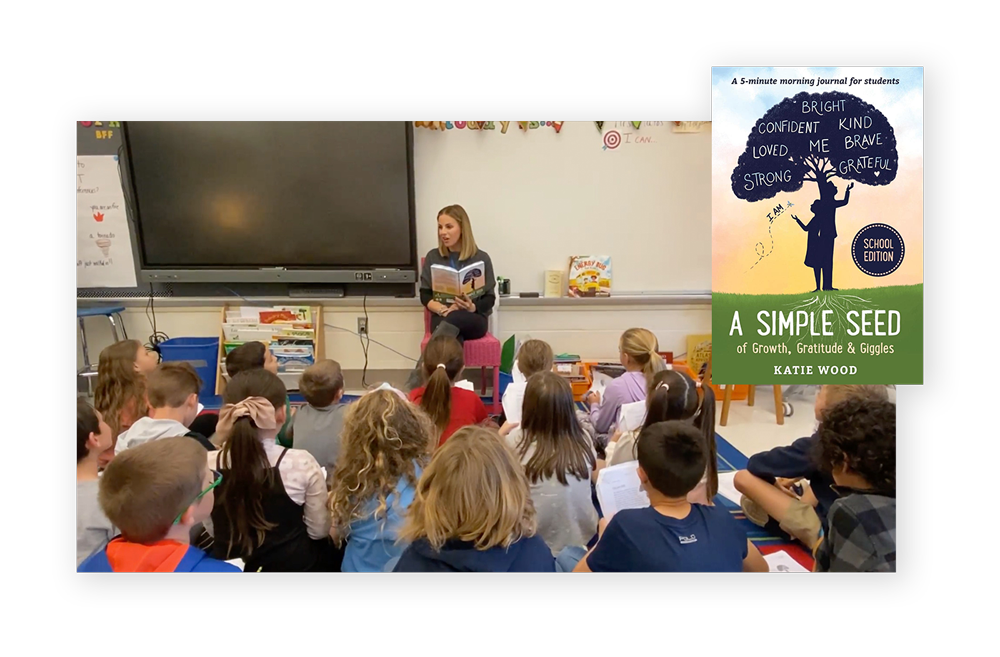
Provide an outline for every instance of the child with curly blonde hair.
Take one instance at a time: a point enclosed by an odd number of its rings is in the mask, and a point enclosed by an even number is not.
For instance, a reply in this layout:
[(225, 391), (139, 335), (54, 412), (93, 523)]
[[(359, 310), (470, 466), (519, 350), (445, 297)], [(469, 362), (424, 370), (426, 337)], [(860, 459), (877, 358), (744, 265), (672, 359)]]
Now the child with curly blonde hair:
[(417, 407), (388, 390), (374, 390), (350, 406), (345, 416), (340, 455), (332, 478), (333, 484), (328, 500), (333, 525), (332, 535), (339, 546), (347, 540), (342, 567), (343, 572), (381, 572), (390, 561), (402, 553), (404, 546), (396, 544), (403, 517), (413, 498), (417, 483), (428, 462), (437, 434), (430, 419)]

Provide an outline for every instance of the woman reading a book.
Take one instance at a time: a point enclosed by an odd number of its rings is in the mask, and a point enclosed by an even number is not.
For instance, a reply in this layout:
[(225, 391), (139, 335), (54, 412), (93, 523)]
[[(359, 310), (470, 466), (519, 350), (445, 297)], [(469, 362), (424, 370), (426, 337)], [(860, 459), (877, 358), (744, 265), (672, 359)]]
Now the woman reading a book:
[[(488, 318), (496, 301), (496, 281), (492, 263), (488, 254), (477, 247), (468, 214), (460, 205), (450, 205), (440, 210), (437, 217), (438, 233), (438, 247), (429, 251), (424, 259), (420, 280), (420, 301), (431, 314), (431, 335), (451, 335), (461, 342), (482, 338), (488, 332)], [(421, 365), (419, 361), (407, 383), (408, 390), (420, 385)]]

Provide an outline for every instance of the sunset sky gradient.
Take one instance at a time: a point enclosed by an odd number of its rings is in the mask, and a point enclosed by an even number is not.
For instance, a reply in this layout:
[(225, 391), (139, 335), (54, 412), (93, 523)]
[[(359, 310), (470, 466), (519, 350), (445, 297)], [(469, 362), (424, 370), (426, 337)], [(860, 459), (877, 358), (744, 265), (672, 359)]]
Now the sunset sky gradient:
[[(916, 284), (923, 282), (923, 175), (922, 92), (923, 72), (921, 68), (782, 68), (713, 68), (712, 150), (713, 291), (752, 294), (791, 294), (811, 291), (815, 285), (812, 269), (804, 265), (807, 235), (790, 216), (793, 212), (806, 225), (813, 216), (808, 206), (819, 197), (817, 183), (806, 180), (800, 190), (751, 203), (737, 198), (731, 190), (730, 178), (755, 123), (775, 104), (802, 91), (813, 93), (839, 91), (857, 96), (879, 109), (894, 129), (899, 160), (896, 178), (890, 185), (875, 187), (855, 182), (849, 205), (837, 209), (837, 237), (834, 253), (834, 285), (840, 289)], [(904, 261), (894, 273), (881, 277), (870, 277), (858, 269), (851, 258), (851, 242), (861, 227), (883, 221), (901, 233), (905, 247)], [(730, 85), (734, 77), (794, 78), (807, 77), (839, 78), (852, 76), (856, 78), (881, 77), (900, 79), (900, 85), (807, 86), (803, 85)], [(769, 236), (767, 215), (778, 202), (785, 206), (791, 200), (793, 207), (773, 221)], [(842, 199), (849, 182), (836, 176), (831, 179), (838, 188), (837, 199)], [(758, 241), (770, 254), (760, 260), (754, 248)]]

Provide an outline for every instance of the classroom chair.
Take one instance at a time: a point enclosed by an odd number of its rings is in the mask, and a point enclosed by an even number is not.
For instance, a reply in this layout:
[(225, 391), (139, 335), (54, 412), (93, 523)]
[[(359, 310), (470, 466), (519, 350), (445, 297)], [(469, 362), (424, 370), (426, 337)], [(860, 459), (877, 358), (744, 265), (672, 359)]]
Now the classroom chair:
[[(466, 368), (473, 367), (481, 367), (481, 394), (486, 395), (486, 367), (492, 368), (493, 382), (493, 396), (491, 413), (498, 416), (502, 411), (499, 394), (499, 377), (501, 362), (502, 345), (495, 336), (499, 331), (499, 318), (500, 296), (498, 292), (496, 301), (489, 319), (489, 327), (485, 336), (477, 340), (468, 340), (464, 342), (464, 360)], [(430, 312), (424, 307), (425, 336), (422, 340), (420, 350), (422, 354), (431, 334), (430, 324), (431, 320)], [(422, 268), (426, 259), (421, 257), (420, 262)]]
[[(732, 401), (733, 385), (726, 385), (723, 394), (723, 399), (721, 415), (719, 424), (723, 427), (727, 425), (730, 406)], [(777, 424), (784, 425), (784, 408), (781, 387), (780, 385), (773, 385), (776, 410), (775, 412)], [(712, 386), (712, 358), (710, 354), (705, 376), (703, 381)], [(755, 398), (755, 386), (750, 384), (747, 398), (748, 406), (754, 406)]]
[[(464, 345), (464, 359), (466, 368), (481, 367), (481, 394), (486, 395), (486, 367), (492, 368), (492, 408), (490, 412), (495, 415), (500, 414), (501, 410), (499, 391), (499, 379), (502, 345), (489, 329), (484, 337), (476, 340), (465, 340)], [(424, 312), (425, 335), (421, 343), (421, 354), (431, 338), (431, 314), (425, 307)], [(490, 317), (491, 323), (491, 329), (494, 329), (493, 318), (498, 312), (499, 298)]]
[[(84, 321), (86, 317), (105, 316), (110, 324), (114, 343), (122, 339), (129, 339), (120, 313), (125, 309), (121, 306), (94, 306), (92, 307), (78, 307), (77, 313), (84, 366), (78, 373), (78, 391), (91, 395), (91, 380), (96, 374), (96, 370), (90, 362)], [(119, 338), (118, 328), (120, 325), (123, 338)]]

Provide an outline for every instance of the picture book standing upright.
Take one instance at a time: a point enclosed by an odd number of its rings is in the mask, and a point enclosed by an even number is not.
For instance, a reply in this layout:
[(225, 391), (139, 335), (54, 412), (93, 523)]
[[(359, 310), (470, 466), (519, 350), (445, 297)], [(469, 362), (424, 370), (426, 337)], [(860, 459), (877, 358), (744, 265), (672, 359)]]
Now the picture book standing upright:
[(611, 278), (612, 272), (610, 256), (572, 256), (569, 263), (568, 286), (569, 297), (603, 297), (610, 296), (611, 290)]

